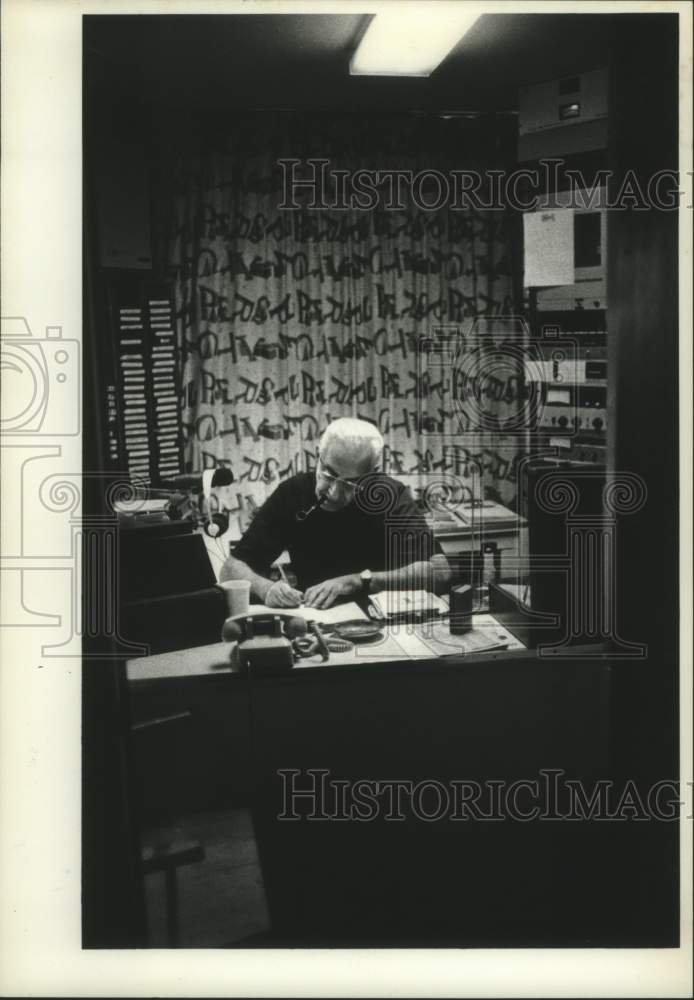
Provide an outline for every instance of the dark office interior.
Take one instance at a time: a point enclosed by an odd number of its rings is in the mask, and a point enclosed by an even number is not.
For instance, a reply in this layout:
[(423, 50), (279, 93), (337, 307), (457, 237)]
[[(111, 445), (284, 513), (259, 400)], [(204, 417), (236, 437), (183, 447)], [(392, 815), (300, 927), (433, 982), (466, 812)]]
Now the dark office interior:
[[(84, 459), (90, 516), (104, 514), (109, 483), (125, 478), (184, 493), (209, 467), (231, 470), (231, 516), (240, 526), (283, 477), (295, 471), (326, 418), (358, 413), (382, 422), (390, 473), (421, 485), (463, 466), (436, 465), (439, 454), (405, 389), (414, 358), (397, 352), (436, 325), (461, 328), (487, 311), (524, 317), (531, 339), (552, 323), (601, 362), (601, 376), (585, 386), (601, 419), (575, 441), (546, 427), (503, 452), (493, 430), (483, 444), (518, 471), (533, 450), (553, 451), (565, 479), (580, 485), (585, 471), (646, 484), (645, 502), (613, 506), (614, 629), (597, 644), (577, 641), (571, 656), (544, 656), (529, 626), (521, 648), (465, 658), (293, 672), (247, 679), (216, 670), (204, 678), (133, 681), (132, 647), (142, 641), (163, 656), (219, 642), (221, 615), (195, 591), (215, 587), (210, 569), (176, 555), (200, 542), (199, 532), (159, 535), (146, 551), (123, 530), (120, 537), (120, 612), (131, 617), (124, 633), (84, 636), (82, 929), (84, 948), (193, 947), (677, 947), (679, 939), (678, 823), (621, 818), (578, 822), (277, 822), (282, 769), (321, 769), (343, 779), (519, 781), (556, 769), (592, 788), (601, 779), (642, 794), (679, 774), (678, 232), (677, 212), (631, 203), (606, 213), (596, 301), (550, 306), (544, 292), (525, 289), (522, 211), (483, 212), (474, 239), (452, 235), (464, 211), (418, 212), (421, 229), (397, 229), (397, 213), (308, 209), (268, 216), (268, 198), (279, 198), (277, 159), (323, 158), (338, 166), (512, 172), (557, 157), (592, 184), (604, 171), (610, 194), (678, 167), (678, 17), (674, 14), (492, 14), (483, 15), (428, 78), (350, 77), (347, 66), (369, 15), (89, 16), (83, 17)], [(124, 437), (117, 316), (167, 302), (174, 320), (173, 449), (156, 442), (130, 454)], [(226, 338), (249, 372), (244, 346), (267, 338), (263, 374), (280, 386), (281, 349), (293, 350), (304, 410), (281, 397), (264, 403), (248, 381), (204, 386), (205, 346)], [(522, 96), (550, 81), (573, 81), (567, 92), (602, 71), (596, 118), (546, 129), (523, 128)], [(528, 525), (530, 554), (559, 555), (565, 531), (536, 520), (529, 502), (533, 481), (501, 474), (501, 459), (481, 475), (482, 497)], [(362, 226), (377, 234), (378, 272), (363, 273)], [(532, 608), (552, 613), (557, 576), (538, 581)], [(296, 337), (327, 345), (324, 356), (302, 362)], [(87, 614), (100, 585), (85, 558), (84, 599)], [(498, 587), (526, 580), (504, 570), (505, 548), (495, 566)], [(338, 344), (360, 345), (364, 355), (337, 357)], [(595, 514), (592, 486), (582, 496), (584, 516)], [(366, 299), (384, 311), (362, 318)], [(153, 563), (165, 569), (147, 591)], [(319, 280), (331, 293), (315, 305)], [(219, 246), (235, 248), (222, 268)]]

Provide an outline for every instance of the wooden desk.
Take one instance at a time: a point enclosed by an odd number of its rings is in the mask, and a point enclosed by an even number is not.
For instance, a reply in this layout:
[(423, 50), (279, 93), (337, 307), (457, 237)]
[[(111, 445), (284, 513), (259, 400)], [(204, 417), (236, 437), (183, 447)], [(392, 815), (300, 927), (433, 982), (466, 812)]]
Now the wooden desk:
[[(466, 656), (466, 637), (450, 636), (445, 618), (441, 623), (432, 623), (416, 629), (406, 625), (396, 626), (386, 629), (383, 640), (356, 646), (348, 652), (332, 653), (327, 664), (318, 655), (298, 660), (294, 666), (293, 671), (311, 668), (329, 669), (348, 666), (373, 666), (379, 663)], [(240, 672), (229, 662), (233, 644), (222, 642), (208, 645), (127, 660), (127, 680), (134, 687), (148, 682), (207, 676), (235, 675)], [(490, 615), (482, 614), (473, 616), (473, 632), (478, 635), (495, 637), (506, 644), (506, 649), (523, 650), (522, 644)], [(499, 651), (490, 650), (483, 655), (489, 656), (499, 655)]]
[[(314, 947), (544, 946), (587, 942), (609, 894), (595, 825), (501, 817), (497, 819), (450, 818), (450, 810), (431, 822), (405, 809), (399, 819), (381, 809), (367, 818), (342, 811), (342, 797), (355, 788), (397, 782), (411, 789), (429, 787), (426, 811), (436, 813), (438, 789), (450, 795), (455, 783), (475, 784), (490, 794), (488, 780), (507, 791), (516, 781), (543, 782), (543, 773), (558, 771), (590, 788), (606, 774), (609, 718), (609, 665), (602, 661), (551, 662), (523, 652), (512, 658), (507, 654), (467, 661), (413, 661), (360, 671), (299, 670), (291, 677), (256, 680), (251, 686), (254, 750), (253, 820), (273, 927), (280, 945)], [(290, 789), (313, 790), (312, 797), (295, 797), (297, 820), (286, 817)]]
[[(132, 717), (135, 724), (155, 718), (166, 718), (186, 713), (190, 715), (189, 724), (171, 754), (168, 782), (162, 779), (162, 767), (152, 768), (152, 778), (146, 761), (136, 761), (141, 786), (140, 801), (151, 822), (161, 815), (249, 802), (251, 790), (251, 745), (249, 689), (245, 677), (230, 663), (231, 643), (220, 643), (132, 659), (126, 665)], [(327, 664), (317, 655), (297, 661), (289, 677), (315, 671), (331, 673), (355, 668), (361, 671), (400, 663), (437, 662), (439, 657), (460, 658), (466, 640), (446, 635), (447, 626), (442, 623), (418, 633), (406, 626), (390, 629), (382, 642), (358, 646), (346, 653), (332, 653)], [(506, 637), (509, 649), (522, 649), (522, 645), (492, 618), (484, 615), (475, 617), (478, 634)], [(492, 651), (481, 655), (490, 658), (506, 655), (504, 651)], [(217, 766), (219, 761), (226, 762), (223, 768)]]
[(541, 781), (543, 772), (555, 770), (591, 786), (607, 769), (610, 665), (606, 660), (551, 661), (529, 652), (497, 652), (468, 657), (403, 656), (355, 657), (326, 665), (306, 662), (284, 675), (264, 678), (235, 673), (228, 662), (229, 646), (217, 645), (133, 661), (127, 667), (134, 704), (154, 698), (161, 710), (187, 707), (192, 712), (195, 736), (184, 753), (201, 807), (223, 797), (250, 802), (270, 911), (278, 943), (299, 946), (536, 945), (580, 943), (596, 908), (604, 879), (592, 824), (510, 821), (423, 821), (410, 815), (400, 821), (378, 816), (372, 821), (306, 819), (307, 800), (299, 802), (300, 820), (281, 819), (289, 771), (300, 788), (318, 772), (350, 789), (359, 781), (451, 784), (457, 782)]

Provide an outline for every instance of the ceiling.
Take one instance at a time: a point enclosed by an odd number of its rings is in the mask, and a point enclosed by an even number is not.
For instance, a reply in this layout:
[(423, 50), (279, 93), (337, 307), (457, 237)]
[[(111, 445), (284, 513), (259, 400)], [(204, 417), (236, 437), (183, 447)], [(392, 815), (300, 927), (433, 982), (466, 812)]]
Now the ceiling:
[(608, 64), (611, 37), (634, 14), (490, 14), (482, 16), (428, 79), (349, 77), (348, 60), (371, 15), (287, 14), (84, 16), (84, 39), (87, 93), (137, 96), (155, 104), (190, 107), (354, 109), (358, 110), (515, 111), (519, 85), (565, 76)]

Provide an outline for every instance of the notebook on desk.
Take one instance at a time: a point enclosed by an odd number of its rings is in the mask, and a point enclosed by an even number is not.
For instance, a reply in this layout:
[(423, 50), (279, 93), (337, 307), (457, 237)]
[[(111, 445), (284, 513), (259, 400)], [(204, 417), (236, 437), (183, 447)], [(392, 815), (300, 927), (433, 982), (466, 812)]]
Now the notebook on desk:
[(481, 613), (474, 616), (472, 630), (462, 635), (451, 635), (448, 621), (444, 620), (439, 621), (433, 620), (421, 627), (420, 635), (432, 652), (438, 656), (464, 655), (508, 649), (514, 650), (523, 649), (523, 644), (489, 614)]
[(425, 590), (397, 590), (393, 591), (383, 591), (369, 597), (379, 617), (385, 620), (397, 619), (410, 616), (434, 616), (446, 613), (449, 605), (441, 598)]

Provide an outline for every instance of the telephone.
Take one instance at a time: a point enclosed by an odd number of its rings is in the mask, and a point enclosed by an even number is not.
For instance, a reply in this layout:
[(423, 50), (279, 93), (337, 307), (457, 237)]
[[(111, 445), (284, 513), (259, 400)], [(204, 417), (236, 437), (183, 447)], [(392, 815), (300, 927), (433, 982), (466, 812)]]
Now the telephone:
[(292, 646), (292, 640), (305, 635), (308, 627), (306, 621), (301, 617), (280, 612), (274, 613), (263, 611), (255, 614), (249, 612), (227, 618), (222, 628), (222, 641), (236, 643), (231, 652), (231, 662), (245, 671), (252, 671), (257, 674), (272, 674), (286, 672), (292, 668), (294, 661)]
[(260, 611), (255, 613), (250, 611), (227, 618), (223, 625), (222, 640), (230, 642), (251, 640), (259, 636), (281, 637), (284, 624), (284, 633), (289, 639), (305, 635), (308, 627), (306, 622), (302, 617), (279, 611), (275, 612)]

